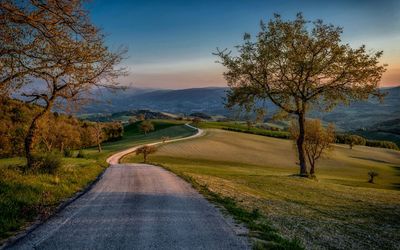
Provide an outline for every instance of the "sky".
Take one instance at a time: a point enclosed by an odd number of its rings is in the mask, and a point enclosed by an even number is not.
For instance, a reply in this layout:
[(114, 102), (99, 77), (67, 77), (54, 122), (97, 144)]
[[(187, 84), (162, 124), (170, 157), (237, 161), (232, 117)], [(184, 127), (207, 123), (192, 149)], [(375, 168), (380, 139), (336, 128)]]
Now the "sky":
[(381, 86), (400, 86), (400, 0), (346, 0), (327, 1), (319, 0), (168, 0), (91, 0), (88, 5), (92, 20), (107, 36), (107, 43), (111, 49), (116, 49), (120, 46), (126, 46), (129, 51), (123, 63), (130, 73), (120, 81), (135, 87), (177, 89), (197, 87), (227, 86), (222, 74), (225, 68), (215, 62), (217, 58), (212, 54), (217, 48), (226, 48), (233, 50), (235, 45), (242, 44), (243, 33), (257, 34), (260, 20), (269, 21), (275, 12), (281, 14), (284, 19), (294, 19), (297, 12), (302, 12), (306, 19), (312, 20), (321, 19), (328, 23), (343, 27), (343, 42), (355, 47), (365, 44), (370, 51), (384, 51), (381, 62), (389, 65), (382, 79)]

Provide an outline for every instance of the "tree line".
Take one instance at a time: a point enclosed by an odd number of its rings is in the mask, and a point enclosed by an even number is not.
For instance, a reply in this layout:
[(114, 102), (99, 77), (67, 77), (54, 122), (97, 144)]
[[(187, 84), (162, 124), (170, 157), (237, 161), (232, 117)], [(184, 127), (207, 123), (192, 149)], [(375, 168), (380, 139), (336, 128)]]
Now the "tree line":
[[(122, 48), (112, 51), (106, 46), (104, 33), (91, 22), (84, 0), (59, 0), (49, 1), (27, 0), (1, 0), (0, 6), (0, 93), (2, 97), (21, 96), (27, 102), (42, 106), (29, 118), (28, 125), (24, 130), (24, 154), (27, 159), (27, 165), (30, 169), (34, 164), (34, 154), (39, 145), (44, 144), (53, 147), (50, 138), (44, 143), (43, 136), (46, 132), (46, 119), (51, 119), (51, 112), (56, 105), (67, 106), (75, 106), (87, 101), (90, 94), (95, 88), (103, 88), (116, 89), (121, 88), (115, 80), (120, 76), (125, 74), (125, 70), (117, 65), (122, 61), (126, 49)], [(100, 128), (96, 127), (97, 138), (101, 137)], [(72, 122), (64, 122), (63, 125), (70, 124), (72, 127)], [(91, 125), (86, 130), (93, 129)], [(77, 142), (69, 142), (73, 144)]]
[[(101, 143), (107, 141), (116, 140), (122, 137), (124, 129), (121, 123), (117, 122), (98, 123), (80, 120), (75, 117), (56, 113), (48, 113), (38, 124), (38, 131), (34, 141), (34, 148), (35, 152), (49, 152), (58, 151), (67, 156), (71, 150), (77, 150), (89, 147), (96, 146), (101, 150)], [(26, 104), (20, 101), (8, 99), (1, 99), (0, 112), (0, 147), (0, 158), (19, 156), (24, 156), (25, 152), (24, 147), (24, 141), (28, 133), (30, 122), (35, 115), (40, 112), (43, 108), (37, 105), (31, 104)]]

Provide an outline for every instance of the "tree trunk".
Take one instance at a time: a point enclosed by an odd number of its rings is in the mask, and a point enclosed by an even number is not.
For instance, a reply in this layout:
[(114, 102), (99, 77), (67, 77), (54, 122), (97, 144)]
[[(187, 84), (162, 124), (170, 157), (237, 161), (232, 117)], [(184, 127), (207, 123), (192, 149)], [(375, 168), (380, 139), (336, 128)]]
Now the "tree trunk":
[(312, 176), (316, 175), (315, 174), (314, 164), (310, 164), (310, 175)]
[(27, 161), (27, 165), (28, 169), (34, 168), (33, 167), (33, 158), (32, 154), (34, 149), (34, 141), (39, 124), (40, 119), (46, 115), (49, 111), (51, 107), (49, 103), (44, 109), (44, 110), (34, 117), (28, 130), (28, 132), (24, 142), (25, 154)]
[(300, 169), (300, 176), (308, 176), (306, 163), (304, 146), (305, 134), (305, 115), (304, 113), (300, 113), (298, 116), (299, 130), (299, 135), (297, 141), (296, 141), (299, 159)]
[(144, 163), (148, 162), (147, 161), (147, 154), (145, 153), (143, 154), (144, 158)]
[(102, 152), (102, 149), (101, 144), (99, 141), (97, 147), (98, 145), (98, 152)]

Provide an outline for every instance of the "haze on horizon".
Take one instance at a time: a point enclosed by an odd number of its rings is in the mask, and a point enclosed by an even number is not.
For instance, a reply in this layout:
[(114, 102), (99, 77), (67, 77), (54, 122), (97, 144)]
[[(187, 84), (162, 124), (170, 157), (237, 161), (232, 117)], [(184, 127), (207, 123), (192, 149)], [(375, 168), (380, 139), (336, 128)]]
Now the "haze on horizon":
[(133, 1), (119, 0), (110, 1), (104, 0), (90, 1), (88, 5), (94, 23), (101, 27), (108, 36), (107, 41), (110, 47), (114, 48), (122, 44), (129, 48), (128, 58), (124, 62), (130, 72), (129, 76), (120, 80), (125, 84), (135, 87), (180, 89), (185, 88), (215, 86), (227, 86), (222, 75), (224, 68), (215, 62), (217, 58), (211, 54), (217, 47), (231, 49), (242, 42), (243, 33), (248, 32), (254, 36), (258, 31), (260, 20), (268, 21), (276, 13), (281, 14), (284, 19), (293, 19), (298, 12), (302, 12), (307, 19), (311, 20), (322, 19), (326, 23), (330, 23), (344, 28), (343, 42), (355, 47), (365, 44), (371, 51), (385, 51), (381, 62), (389, 65), (381, 83), (381, 87), (400, 86), (400, 0), (386, 0), (380, 1), (366, 0), (361, 2), (353, 0), (326, 1), (308, 0), (304, 1), (288, 0), (251, 0), (247, 1), (239, 0), (231, 1), (227, 0), (213, 1), (209, 0), (195, 1), (173, 0), (167, 1), (159, 0)]

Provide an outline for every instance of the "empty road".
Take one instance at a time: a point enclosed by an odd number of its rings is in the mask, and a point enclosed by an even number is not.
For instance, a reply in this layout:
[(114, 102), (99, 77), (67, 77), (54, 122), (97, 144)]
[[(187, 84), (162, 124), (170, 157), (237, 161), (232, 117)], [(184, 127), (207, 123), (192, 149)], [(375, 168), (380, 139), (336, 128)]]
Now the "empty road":
[(145, 164), (113, 164), (105, 172), (102, 178), (85, 194), (9, 248), (14, 249), (245, 249), (250, 248), (247, 238), (238, 235), (244, 231), (236, 226), (222, 215), (220, 211), (201, 196), (187, 183), (173, 174), (159, 167)]

